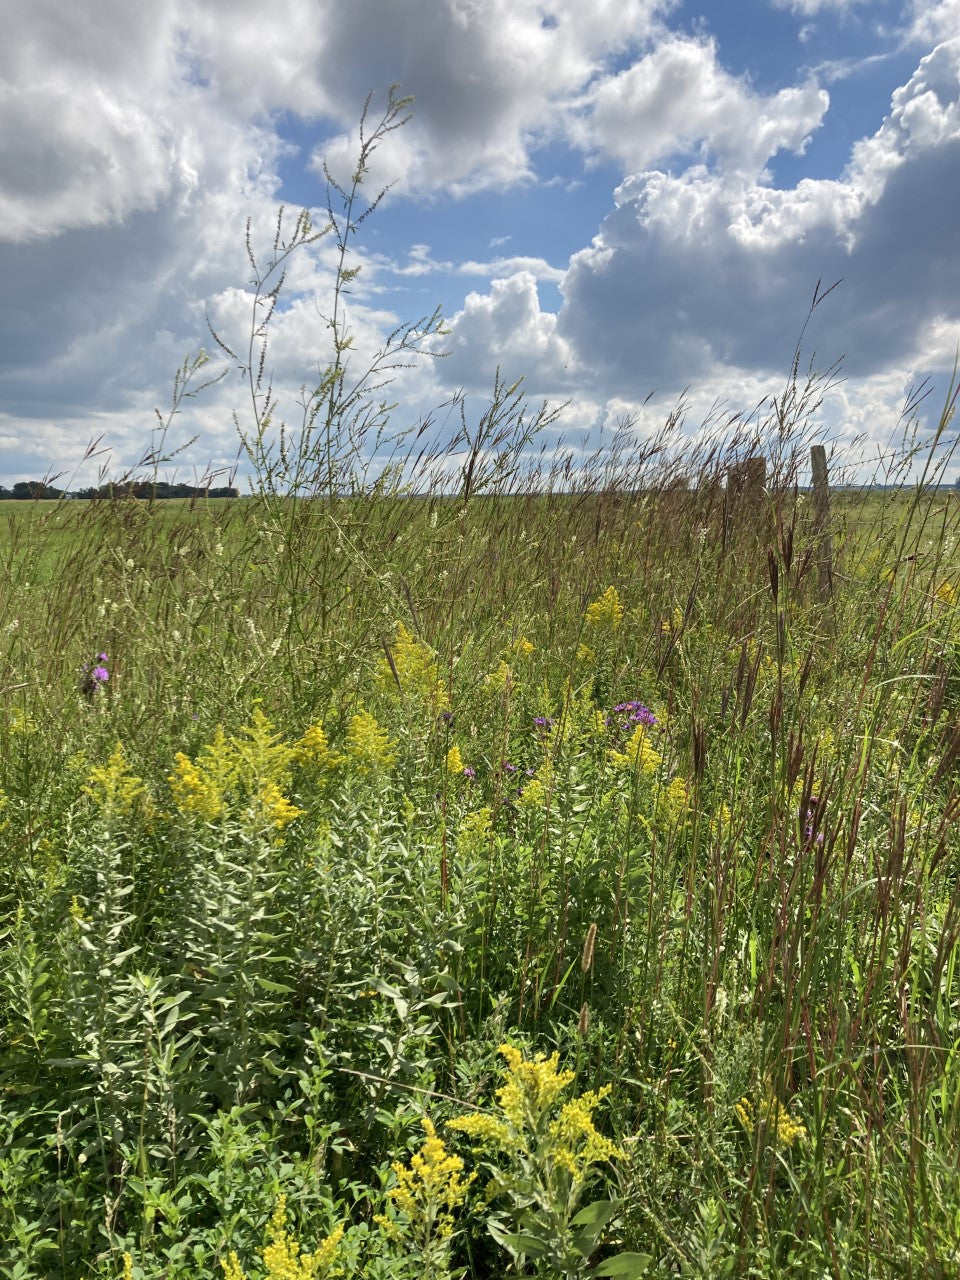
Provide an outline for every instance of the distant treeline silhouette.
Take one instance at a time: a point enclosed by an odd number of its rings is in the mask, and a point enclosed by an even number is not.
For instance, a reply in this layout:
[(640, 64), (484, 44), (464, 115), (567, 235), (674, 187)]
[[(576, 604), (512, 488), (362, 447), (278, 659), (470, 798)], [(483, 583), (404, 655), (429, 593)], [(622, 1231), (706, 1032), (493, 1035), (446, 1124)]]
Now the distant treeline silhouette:
[(0, 486), (0, 500), (73, 499), (98, 499), (135, 498), (139, 499), (202, 498), (237, 498), (240, 492), (235, 488), (229, 486), (213, 487), (199, 487), (182, 484), (173, 484), (163, 481), (132, 481), (112, 482), (71, 492), (58, 489), (41, 481), (20, 481), (10, 489)]

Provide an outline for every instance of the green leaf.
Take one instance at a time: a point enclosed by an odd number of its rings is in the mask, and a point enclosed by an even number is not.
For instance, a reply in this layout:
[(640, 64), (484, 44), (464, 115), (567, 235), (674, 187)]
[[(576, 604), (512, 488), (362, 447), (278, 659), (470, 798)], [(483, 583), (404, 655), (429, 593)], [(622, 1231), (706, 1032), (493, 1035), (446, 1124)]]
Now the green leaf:
[(645, 1274), (652, 1260), (650, 1255), (628, 1252), (624, 1252), (600, 1263), (591, 1274), (591, 1278), (604, 1277), (619, 1277), (623, 1280), (630, 1280), (634, 1277), (639, 1277)]
[(600, 1199), (592, 1202), (577, 1213), (572, 1220), (572, 1225), (576, 1226), (593, 1225), (601, 1226), (607, 1223), (615, 1214), (619, 1206), (618, 1201)]
[(509, 1251), (513, 1256), (524, 1255), (532, 1258), (543, 1257), (549, 1252), (549, 1245), (537, 1237), (531, 1235), (519, 1233), (509, 1233), (500, 1228), (493, 1220), (488, 1220), (487, 1226), (490, 1233), (496, 1241)]

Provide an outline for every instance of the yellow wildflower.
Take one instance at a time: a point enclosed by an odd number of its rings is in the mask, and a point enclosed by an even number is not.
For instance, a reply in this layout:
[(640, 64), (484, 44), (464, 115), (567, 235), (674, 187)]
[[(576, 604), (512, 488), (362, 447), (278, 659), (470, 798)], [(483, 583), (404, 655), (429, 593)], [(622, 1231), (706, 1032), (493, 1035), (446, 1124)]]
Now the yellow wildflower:
[(132, 1255), (128, 1252), (124, 1252), (123, 1256), (123, 1280), (133, 1280), (133, 1260)]
[(593, 1123), (593, 1112), (610, 1090), (607, 1084), (597, 1091), (589, 1091), (563, 1105), (558, 1118), (551, 1123), (549, 1133), (553, 1140), (553, 1155), (556, 1163), (569, 1171), (576, 1180), (582, 1179), (591, 1165), (622, 1157), (623, 1152), (617, 1145), (599, 1133)]
[(679, 636), (683, 628), (684, 618), (684, 613), (679, 607), (675, 607), (670, 615), (661, 620), (661, 633), (673, 636)]
[(457, 837), (458, 852), (466, 857), (480, 855), (487, 850), (492, 833), (492, 811), (487, 805), (479, 809), (466, 814), (461, 821)]
[(475, 1140), (478, 1145), (499, 1150), (508, 1150), (517, 1145), (517, 1135), (502, 1121), (493, 1116), (480, 1113), (474, 1113), (453, 1119), (447, 1126), (451, 1130), (464, 1133)]
[(520, 1051), (513, 1046), (504, 1044), (497, 1050), (508, 1062), (507, 1080), (496, 1094), (500, 1106), (507, 1120), (517, 1128), (522, 1128), (526, 1114), (538, 1115), (547, 1109), (563, 1089), (573, 1081), (575, 1072), (558, 1070), (559, 1056), (556, 1052), (547, 1059), (541, 1052), (532, 1060), (525, 1060)]
[(107, 816), (125, 816), (130, 814), (148, 794), (143, 780), (132, 772), (126, 758), (122, 744), (118, 741), (106, 764), (92, 768), (82, 789), (93, 801), (99, 810)]
[(956, 586), (947, 579), (939, 584), (934, 593), (934, 597), (938, 602), (947, 606), (952, 606), (956, 605), (958, 592)]
[(463, 1203), (475, 1175), (463, 1176), (464, 1164), (460, 1157), (449, 1152), (430, 1119), (424, 1116), (422, 1123), (427, 1138), (420, 1150), (411, 1157), (409, 1167), (396, 1162), (391, 1165), (397, 1182), (387, 1192), (387, 1199), (406, 1221), (395, 1225), (392, 1235), (400, 1231), (414, 1236), (425, 1253), (435, 1231), (440, 1240), (448, 1240), (453, 1230), (453, 1211)]
[(598, 630), (607, 630), (614, 631), (618, 629), (624, 617), (625, 610), (615, 587), (609, 586), (605, 592), (588, 606), (585, 613), (585, 621), (587, 625)]
[(446, 755), (445, 766), (448, 774), (459, 776), (462, 775), (464, 767), (462, 756), (458, 745), (454, 744), (449, 749)]
[(521, 635), (515, 640), (511, 646), (511, 651), (516, 655), (520, 657), (526, 657), (534, 652), (534, 646), (525, 635)]
[(240, 1265), (239, 1259), (236, 1253), (232, 1251), (228, 1257), (220, 1262), (224, 1273), (225, 1280), (246, 1280), (245, 1275)]
[(676, 826), (683, 822), (686, 818), (689, 806), (689, 793), (685, 779), (678, 777), (674, 777), (667, 786), (658, 795), (656, 804), (657, 818), (670, 827)]
[(346, 754), (357, 772), (363, 774), (374, 774), (389, 768), (396, 761), (395, 745), (373, 715), (364, 709), (351, 717), (346, 740)]
[[(329, 1274), (345, 1231), (344, 1225), (340, 1224), (320, 1245), (314, 1255), (302, 1254), (299, 1243), (287, 1231), (287, 1208), (285, 1195), (281, 1194), (267, 1229), (270, 1242), (262, 1250), (262, 1260), (266, 1268), (265, 1280), (317, 1280)], [(247, 1280), (236, 1253), (232, 1252), (221, 1264), (226, 1280)]]
[[(579, 1184), (585, 1179), (592, 1165), (623, 1156), (620, 1148), (597, 1131), (593, 1122), (593, 1112), (610, 1091), (609, 1085), (563, 1103), (552, 1119), (548, 1118), (559, 1096), (573, 1081), (574, 1072), (560, 1070), (556, 1053), (547, 1058), (540, 1054), (530, 1061), (512, 1046), (503, 1044), (498, 1051), (507, 1059), (504, 1084), (496, 1093), (500, 1115), (475, 1114), (458, 1117), (449, 1123), (449, 1128), (472, 1137), (480, 1148), (564, 1170)], [(501, 1192), (503, 1184), (497, 1178), (487, 1190), (491, 1198)]]
[(330, 746), (322, 724), (318, 721), (305, 730), (296, 747), (298, 757), (301, 763), (311, 765), (319, 769), (335, 769), (342, 759)]
[(284, 796), (275, 782), (266, 780), (261, 786), (256, 798), (264, 819), (268, 825), (281, 829), (302, 815), (304, 811), (293, 804)]
[(176, 807), (183, 814), (194, 814), (207, 821), (216, 821), (226, 810), (226, 797), (236, 783), (237, 765), (234, 753), (221, 726), (217, 726), (212, 742), (204, 746), (192, 762), (184, 752), (175, 753), (175, 770), (168, 778)]
[(449, 699), (443, 682), (440, 678), (436, 656), (428, 646), (414, 636), (402, 622), (397, 621), (393, 643), (390, 649), (390, 658), (381, 659), (378, 669), (379, 682), (384, 690), (399, 690), (403, 696), (409, 696), (428, 705), (435, 714), (449, 709)]
[(807, 1132), (805, 1126), (789, 1112), (771, 1092), (760, 1104), (758, 1118), (754, 1114), (754, 1105), (748, 1097), (743, 1097), (734, 1107), (734, 1111), (747, 1133), (752, 1135), (759, 1121), (780, 1147), (790, 1148), (798, 1141), (807, 1138)]
[(608, 753), (611, 762), (620, 767), (628, 768), (641, 774), (648, 774), (653, 772), (659, 767), (662, 757), (650, 744), (646, 726), (639, 723), (622, 751), (612, 750)]

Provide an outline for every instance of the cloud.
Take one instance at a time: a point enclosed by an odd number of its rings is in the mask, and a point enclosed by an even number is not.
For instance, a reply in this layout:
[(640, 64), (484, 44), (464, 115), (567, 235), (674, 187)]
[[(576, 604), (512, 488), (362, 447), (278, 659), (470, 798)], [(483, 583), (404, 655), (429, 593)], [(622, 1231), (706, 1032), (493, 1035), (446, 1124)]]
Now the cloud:
[[(528, 363), (531, 381), (539, 385), (555, 367), (559, 351), (585, 394), (611, 394), (636, 403), (654, 388), (670, 398), (689, 385), (743, 384), (744, 375), (774, 381), (787, 373), (816, 284), (843, 283), (814, 311), (805, 346), (825, 366), (844, 356), (847, 376), (859, 379), (891, 378), (900, 391), (913, 373), (939, 367), (948, 346), (941, 334), (960, 329), (960, 111), (960, 44), (959, 40), (940, 46), (922, 60), (908, 82), (894, 93), (889, 114), (875, 134), (854, 146), (846, 171), (837, 180), (801, 180), (794, 188), (777, 189), (737, 171), (712, 171), (701, 163), (679, 174), (647, 169), (624, 179), (593, 243), (572, 256), (560, 287), (564, 300), (555, 324), (538, 310), (531, 280), (499, 281), (488, 296), (473, 295), (451, 326), (477, 369), (487, 370), (494, 352), (522, 350), (529, 362), (543, 351), (544, 368)], [(931, 347), (931, 331), (942, 336)]]
[(528, 389), (536, 396), (551, 392), (556, 395), (573, 385), (573, 353), (567, 341), (558, 333), (556, 316), (540, 310), (536, 279), (532, 272), (523, 270), (505, 278), (494, 280), (489, 294), (468, 293), (463, 309), (450, 322), (450, 335), (437, 345), (448, 353), (439, 371), (446, 384), (480, 390), (491, 387), (498, 367), (506, 382), (526, 377)]
[(910, 23), (907, 36), (912, 42), (928, 46), (937, 42), (951, 40), (960, 30), (960, 0), (938, 0), (934, 4), (928, 0), (912, 0), (910, 7)]
[[(346, 119), (352, 122), (370, 85), (396, 81), (417, 100), (413, 125), (377, 156), (374, 184), (397, 182), (403, 190), (446, 190), (460, 195), (489, 186), (503, 187), (534, 179), (531, 150), (537, 138), (557, 132), (559, 107), (569, 95), (584, 88), (610, 58), (643, 43), (661, 30), (660, 17), (674, 7), (671, 0), (557, 0), (545, 5), (535, 0), (490, 0), (482, 5), (452, 0), (410, 0), (402, 6), (382, 0), (353, 0), (349, 5), (327, 5), (324, 44), (314, 71), (337, 102), (350, 105)], [(357, 152), (357, 130), (353, 127), (323, 145), (323, 153), (336, 172), (348, 173)], [(314, 156), (314, 168), (320, 168), (320, 152)]]
[(875, 0), (771, 0), (773, 7), (780, 9), (786, 9), (795, 14), (804, 17), (811, 17), (824, 12), (831, 12), (843, 15), (851, 13), (857, 8), (868, 4), (875, 3)]
[(745, 78), (732, 76), (718, 64), (715, 41), (678, 38), (663, 41), (656, 49), (617, 74), (601, 79), (582, 100), (581, 113), (570, 122), (570, 136), (586, 149), (613, 157), (630, 173), (677, 154), (714, 158), (720, 167), (756, 174), (778, 150), (802, 152), (812, 132), (820, 125), (829, 104), (829, 95), (812, 81), (765, 97), (753, 92)]

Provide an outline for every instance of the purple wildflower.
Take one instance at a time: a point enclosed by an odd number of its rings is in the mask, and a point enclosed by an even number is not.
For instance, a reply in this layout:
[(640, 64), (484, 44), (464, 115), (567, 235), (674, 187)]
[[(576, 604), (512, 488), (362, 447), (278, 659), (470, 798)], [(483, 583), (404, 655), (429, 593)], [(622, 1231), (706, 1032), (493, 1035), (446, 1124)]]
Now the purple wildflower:
[(803, 834), (806, 844), (814, 844), (822, 845), (824, 841), (824, 835), (820, 827), (820, 821), (823, 817), (818, 796), (810, 795), (809, 804), (803, 816)]
[(657, 724), (657, 718), (652, 711), (641, 702), (636, 700), (632, 700), (615, 705), (613, 710), (616, 715), (625, 715), (626, 719), (620, 726), (625, 728), (639, 724), (649, 727)]
[(109, 679), (109, 669), (104, 665), (108, 660), (107, 653), (98, 653), (96, 665), (84, 664), (81, 670), (81, 679), (80, 688), (82, 693), (88, 698), (92, 698), (98, 689), (104, 685)]
[(508, 761), (503, 761), (501, 766), (504, 773), (511, 774), (518, 772), (518, 766)]
[(467, 766), (463, 768), (462, 773), (465, 778), (470, 781), (474, 780), (476, 776), (476, 772), (474, 768)]
[(534, 726), (540, 733), (545, 734), (549, 733), (552, 729), (555, 722), (552, 717), (542, 716), (536, 716), (533, 722)]

